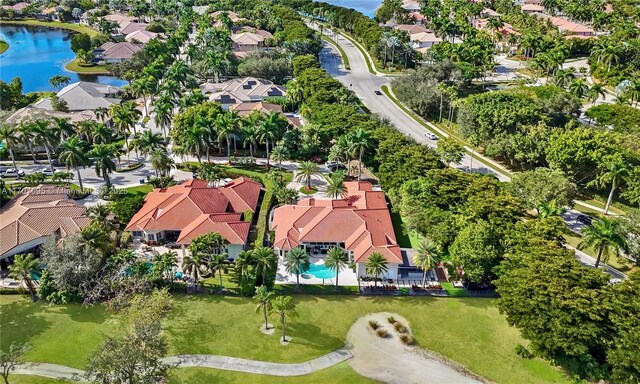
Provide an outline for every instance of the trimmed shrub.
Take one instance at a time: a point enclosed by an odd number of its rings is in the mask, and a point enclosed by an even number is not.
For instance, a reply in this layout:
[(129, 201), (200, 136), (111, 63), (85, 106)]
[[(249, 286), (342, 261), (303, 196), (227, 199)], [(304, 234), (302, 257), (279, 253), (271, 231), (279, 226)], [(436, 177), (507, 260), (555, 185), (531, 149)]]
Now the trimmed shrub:
[(387, 319), (390, 324), (394, 324), (398, 321), (392, 316), (390, 317), (387, 318)]
[(399, 322), (397, 322), (394, 324), (394, 328), (400, 333), (404, 333), (403, 334), (408, 332), (408, 330), (404, 325)]
[(376, 332), (378, 336), (382, 338), (386, 338), (389, 337), (389, 333), (384, 329), (382, 328), (378, 328)]
[(376, 321), (371, 320), (370, 322), (369, 320), (369, 325), (373, 330), (377, 330), (380, 326)]
[(408, 334), (402, 334), (400, 337), (401, 341), (406, 345), (413, 345), (415, 344), (415, 340), (414, 337)]

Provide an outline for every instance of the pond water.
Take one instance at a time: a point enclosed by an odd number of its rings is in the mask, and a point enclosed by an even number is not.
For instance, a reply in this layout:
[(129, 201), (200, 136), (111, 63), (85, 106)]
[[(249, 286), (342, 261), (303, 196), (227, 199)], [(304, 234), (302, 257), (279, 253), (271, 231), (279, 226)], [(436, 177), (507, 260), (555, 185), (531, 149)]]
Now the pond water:
[(373, 19), (376, 10), (382, 2), (382, 0), (323, 0), (324, 2), (338, 6), (355, 9), (356, 10)]
[(9, 44), (9, 49), (0, 55), (0, 80), (8, 82), (15, 77), (21, 77), (24, 93), (35, 91), (53, 91), (53, 87), (48, 82), (53, 75), (68, 75), (72, 83), (80, 80), (120, 86), (127, 83), (115, 77), (91, 75), (79, 75), (64, 69), (64, 65), (76, 57), (70, 46), (70, 39), (72, 32), (65, 30), (45, 27), (14, 25), (0, 25), (0, 38)]

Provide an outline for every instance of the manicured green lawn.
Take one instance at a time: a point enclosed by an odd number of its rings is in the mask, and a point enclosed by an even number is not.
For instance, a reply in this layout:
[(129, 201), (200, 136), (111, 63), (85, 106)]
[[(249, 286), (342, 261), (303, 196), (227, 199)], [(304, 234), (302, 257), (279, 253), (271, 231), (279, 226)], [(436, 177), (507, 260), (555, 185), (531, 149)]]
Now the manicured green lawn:
[(306, 195), (312, 195), (317, 193), (318, 192), (317, 188), (311, 187), (313, 188), (309, 189), (305, 186), (299, 189), (299, 192)]
[(87, 35), (91, 36), (95, 36), (99, 34), (99, 32), (91, 28), (77, 24), (50, 21), (50, 22), (34, 20), (0, 20), (0, 24), (24, 25), (41, 26), (53, 28), (58, 28), (70, 30), (81, 33), (89, 34)]
[[(523, 360), (514, 353), (516, 343), (524, 343), (516, 329), (510, 328), (490, 299), (464, 298), (441, 299), (421, 297), (386, 297), (370, 298), (355, 296), (295, 296), (299, 316), (290, 323), (288, 333), (293, 339), (290, 345), (282, 348), (276, 336), (264, 336), (258, 329), (262, 320), (261, 315), (255, 313), (255, 303), (251, 300), (237, 297), (177, 295), (175, 308), (165, 322), (165, 331), (170, 343), (170, 354), (215, 354), (278, 362), (299, 362), (308, 360), (344, 346), (344, 337), (356, 319), (368, 313), (382, 311), (395, 312), (409, 320), (419, 345), (444, 355), (462, 364), (472, 371), (500, 383), (533, 383), (568, 382), (561, 372), (540, 360)], [(117, 318), (105, 314), (102, 306), (84, 307), (79, 305), (51, 306), (41, 303), (33, 304), (24, 296), (0, 296), (0, 327), (3, 336), (0, 340), (0, 347), (7, 348), (13, 340), (30, 342), (34, 347), (24, 358), (29, 361), (47, 362), (82, 368), (89, 353), (96, 348), (105, 334), (115, 334), (121, 330)], [(200, 380), (202, 373), (196, 372), (193, 381)]]
[(68, 383), (68, 381), (62, 380), (52, 379), (43, 377), (24, 375), (19, 375), (11, 374), (9, 377), (9, 382), (12, 384), (49, 384)]
[(76, 58), (71, 61), (65, 65), (65, 69), (76, 73), (85, 74), (108, 74), (109, 72), (106, 67), (107, 66), (101, 65), (81, 65)]
[(403, 228), (403, 221), (401, 215), (397, 212), (392, 211), (390, 212), (396, 238), (400, 247), (403, 248), (413, 248), (417, 247), (420, 241), (418, 234), (414, 232), (410, 232), (406, 233)]
[(142, 184), (142, 185), (131, 187), (125, 189), (126, 191), (127, 196), (144, 195), (145, 195), (153, 190), (153, 186), (149, 184)]
[(275, 377), (271, 376), (250, 374), (228, 371), (200, 368), (189, 368), (177, 369), (173, 371), (170, 377), (169, 384), (207, 384), (214, 383), (237, 384), (271, 384), (276, 383), (280, 384), (317, 383), (338, 383), (361, 384), (372, 384), (377, 382), (358, 375), (349, 365), (346, 361), (337, 365), (314, 373), (309, 375), (294, 377)]
[(4, 53), (9, 48), (9, 44), (4, 41), (0, 40), (0, 54)]

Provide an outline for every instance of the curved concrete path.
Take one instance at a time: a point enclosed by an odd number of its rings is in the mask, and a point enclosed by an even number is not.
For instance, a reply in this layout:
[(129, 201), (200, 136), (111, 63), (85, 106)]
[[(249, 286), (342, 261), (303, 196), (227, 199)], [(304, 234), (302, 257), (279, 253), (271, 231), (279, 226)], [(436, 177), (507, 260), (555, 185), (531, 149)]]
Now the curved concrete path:
[[(300, 376), (309, 374), (332, 366), (347, 360), (353, 356), (345, 347), (305, 362), (289, 364), (285, 363), (276, 363), (215, 355), (180, 355), (167, 357), (161, 360), (165, 363), (179, 368), (200, 367), (234, 371), (247, 373), (277, 376)], [(44, 363), (24, 363), (14, 369), (13, 373), (17, 374), (32, 375), (60, 379), (64, 379), (77, 382), (84, 380), (84, 371), (60, 365)]]

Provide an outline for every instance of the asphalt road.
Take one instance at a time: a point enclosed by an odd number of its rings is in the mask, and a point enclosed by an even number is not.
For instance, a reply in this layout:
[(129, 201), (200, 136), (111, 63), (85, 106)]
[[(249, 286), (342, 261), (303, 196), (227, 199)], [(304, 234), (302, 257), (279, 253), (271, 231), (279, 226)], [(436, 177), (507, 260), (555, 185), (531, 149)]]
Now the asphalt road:
[[(399, 107), (384, 94), (376, 95), (374, 91), (380, 91), (381, 85), (390, 85), (387, 77), (376, 75), (369, 73), (366, 61), (359, 49), (350, 41), (339, 34), (336, 41), (343, 49), (349, 59), (350, 69), (345, 71), (340, 54), (336, 47), (326, 42), (320, 56), (322, 67), (346, 87), (353, 91), (356, 95), (370, 111), (389, 119), (399, 131), (428, 146), (435, 147), (437, 142), (426, 137), (427, 129), (416, 121)], [(471, 167), (473, 172), (492, 174), (503, 181), (509, 181), (508, 177), (485, 166), (477, 160), (471, 161), (471, 156), (466, 155), (457, 168), (468, 171)], [(331, 36), (335, 41), (336, 36)]]

